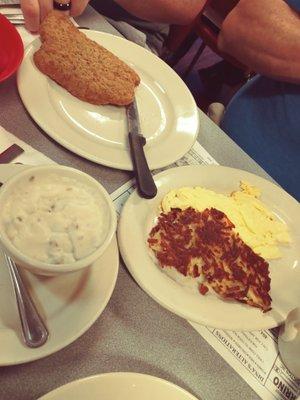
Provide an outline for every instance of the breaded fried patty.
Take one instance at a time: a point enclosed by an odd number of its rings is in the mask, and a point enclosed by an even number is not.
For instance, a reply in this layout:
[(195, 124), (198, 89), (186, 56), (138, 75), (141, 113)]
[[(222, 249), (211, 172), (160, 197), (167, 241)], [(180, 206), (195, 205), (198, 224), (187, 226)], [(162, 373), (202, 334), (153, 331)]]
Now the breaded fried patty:
[(135, 87), (140, 83), (140, 79), (136, 72), (116, 56), (106, 49), (90, 39), (76, 28), (67, 16), (55, 11), (50, 12), (41, 25), (40, 35), (42, 43), (41, 47), (33, 56), (35, 64), (39, 70), (48, 76), (76, 97), (82, 100), (93, 104), (100, 105), (110, 104), (117, 105), (128, 105), (133, 101), (134, 97)]

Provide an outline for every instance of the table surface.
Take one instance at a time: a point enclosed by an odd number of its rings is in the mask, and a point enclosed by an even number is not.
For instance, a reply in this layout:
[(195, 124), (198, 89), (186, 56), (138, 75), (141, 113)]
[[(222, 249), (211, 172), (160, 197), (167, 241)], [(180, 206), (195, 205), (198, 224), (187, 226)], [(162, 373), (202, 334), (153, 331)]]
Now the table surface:
[[(1, 368), (0, 400), (27, 400), (35, 399), (59, 386), (76, 379), (100, 373), (118, 371), (129, 371), (150, 374), (172, 381), (201, 399), (234, 399), (241, 398), (251, 400), (259, 399), (252, 389), (235, 372), (185, 320), (169, 312), (160, 306), (139, 288), (120, 259), (120, 268), (117, 283), (112, 297), (103, 313), (90, 329), (76, 341), (59, 352), (40, 360), (27, 364)], [(133, 176), (129, 172), (111, 169), (85, 160), (63, 148), (51, 139), (33, 122), (24, 108), (18, 95), (15, 78), (14, 77), (0, 85), (0, 125), (18, 137), (57, 162), (83, 170), (97, 179), (111, 192)], [(220, 164), (243, 169), (269, 179), (268, 175), (215, 125), (211, 121), (207, 116), (200, 112), (201, 127), (198, 139), (201, 144)], [(112, 26), (90, 7), (86, 11), (77, 21), (82, 26), (101, 31), (118, 34)]]

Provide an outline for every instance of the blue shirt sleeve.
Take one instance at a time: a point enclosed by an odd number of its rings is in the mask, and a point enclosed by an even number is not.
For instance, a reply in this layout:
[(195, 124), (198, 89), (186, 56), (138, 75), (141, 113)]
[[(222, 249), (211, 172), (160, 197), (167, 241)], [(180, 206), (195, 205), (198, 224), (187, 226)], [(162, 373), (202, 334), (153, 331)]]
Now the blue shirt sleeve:
[(300, 13), (300, 0), (286, 0), (287, 4), (291, 5), (289, 6), (291, 7), (297, 11), (299, 11)]

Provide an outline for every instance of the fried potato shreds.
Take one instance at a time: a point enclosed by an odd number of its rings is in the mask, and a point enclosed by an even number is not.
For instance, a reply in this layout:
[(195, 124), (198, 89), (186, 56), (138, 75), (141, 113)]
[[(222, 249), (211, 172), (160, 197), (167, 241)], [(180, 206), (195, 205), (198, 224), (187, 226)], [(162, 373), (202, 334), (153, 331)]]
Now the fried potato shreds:
[(271, 309), (269, 265), (263, 258), (258, 255), (247, 245), (243, 241), (234, 230), (234, 226), (224, 213), (213, 208), (198, 212), (191, 208), (183, 210), (173, 208), (169, 213), (161, 214), (155, 227), (151, 230), (148, 240), (148, 244), (155, 254), (161, 267), (174, 267), (177, 271), (186, 276), (197, 277), (202, 274), (204, 280), (199, 286), (199, 292), (204, 295), (210, 288), (223, 298), (236, 300), (258, 308), (265, 312)]

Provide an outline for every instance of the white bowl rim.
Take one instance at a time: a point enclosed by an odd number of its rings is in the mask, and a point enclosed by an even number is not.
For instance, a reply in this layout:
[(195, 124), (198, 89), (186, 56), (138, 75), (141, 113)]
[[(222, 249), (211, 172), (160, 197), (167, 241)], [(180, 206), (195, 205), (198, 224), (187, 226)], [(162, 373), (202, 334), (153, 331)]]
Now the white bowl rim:
[(73, 380), (62, 385), (45, 394), (37, 400), (47, 400), (57, 395), (64, 394), (64, 391), (74, 387), (75, 385), (86, 384), (90, 382), (101, 380), (105, 383), (105, 380), (112, 378), (112, 379), (116, 379), (118, 384), (118, 380), (129, 379), (133, 382), (135, 380), (139, 383), (147, 382), (166, 387), (170, 388), (171, 392), (173, 393), (175, 389), (177, 395), (183, 395), (186, 400), (202, 400), (197, 398), (191, 393), (177, 384), (170, 380), (165, 379), (157, 376), (146, 373), (137, 372), (131, 371), (116, 371), (112, 372), (107, 372), (96, 374)]
[(55, 264), (47, 263), (28, 257), (14, 246), (7, 236), (3, 229), (3, 226), (0, 220), (0, 241), (7, 250), (12, 254), (12, 258), (15, 258), (30, 267), (30, 269), (43, 271), (46, 272), (55, 272), (59, 273), (64, 272), (74, 272), (90, 265), (103, 254), (111, 241), (117, 226), (117, 218), (115, 209), (113, 203), (109, 194), (102, 184), (88, 174), (80, 170), (75, 168), (57, 164), (46, 164), (48, 165), (31, 166), (21, 171), (13, 176), (4, 183), (0, 190), (0, 209), (2, 199), (6, 193), (10, 191), (13, 186), (21, 179), (37, 171), (59, 171), (67, 171), (75, 175), (83, 177), (88, 182), (98, 189), (105, 200), (109, 210), (111, 223), (104, 242), (92, 253), (86, 257), (83, 258), (72, 263), (60, 264)]

